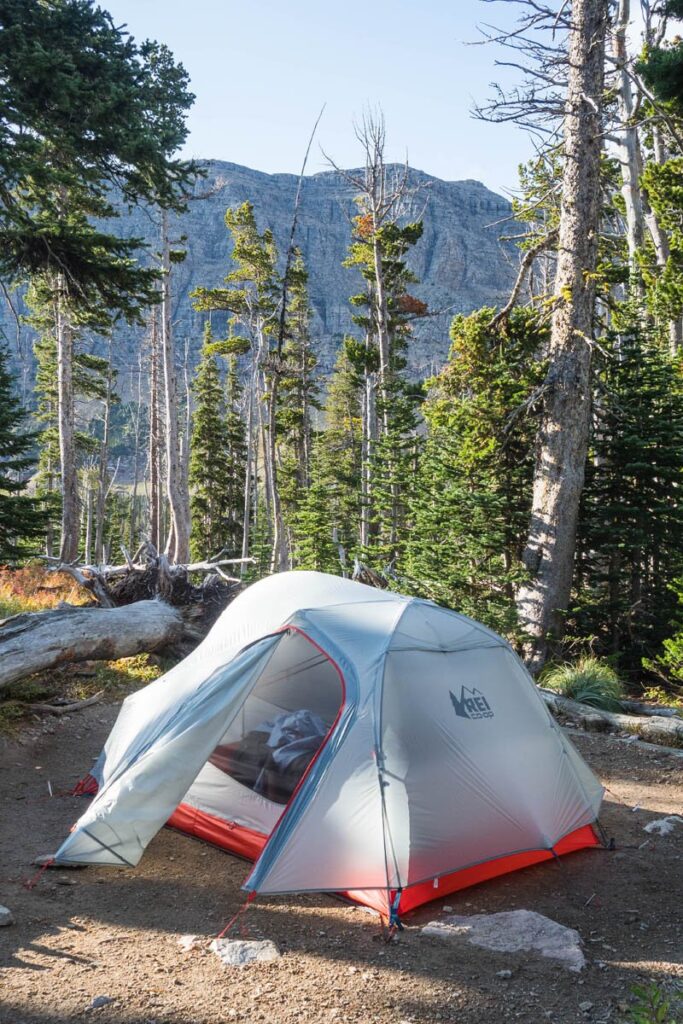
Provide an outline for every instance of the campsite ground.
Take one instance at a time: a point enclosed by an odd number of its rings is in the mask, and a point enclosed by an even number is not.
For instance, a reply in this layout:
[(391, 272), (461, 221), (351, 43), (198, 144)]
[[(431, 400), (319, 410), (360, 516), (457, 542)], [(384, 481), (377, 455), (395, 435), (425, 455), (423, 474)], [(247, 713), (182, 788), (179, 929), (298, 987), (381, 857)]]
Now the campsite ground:
[[(589, 965), (577, 976), (554, 962), (423, 937), (418, 928), (442, 914), (443, 899), (410, 917), (398, 943), (384, 944), (376, 918), (327, 897), (259, 898), (245, 916), (249, 936), (273, 938), (285, 954), (280, 961), (226, 969), (203, 947), (182, 953), (177, 940), (187, 932), (212, 937), (242, 902), (241, 885), (247, 864), (187, 837), (163, 829), (136, 870), (94, 869), (45, 872), (33, 890), (22, 887), (35, 857), (53, 850), (83, 805), (78, 798), (48, 795), (48, 779), (56, 794), (71, 787), (100, 748), (119, 708), (109, 703), (24, 731), (19, 740), (4, 740), (0, 769), (0, 902), (12, 908), (16, 924), (0, 930), (0, 1023), (5, 1024), (51, 1024), (92, 1019), (104, 1024), (223, 1024), (227, 1022), (346, 1022), (398, 1024), (444, 1021), (479, 1024), (630, 1020), (630, 995), (633, 985), (654, 982), (669, 991), (683, 991), (683, 824), (667, 837), (650, 837), (642, 830), (647, 821), (683, 811), (683, 760), (596, 734), (572, 737), (609, 789), (602, 821), (617, 850), (580, 852), (454, 895), (445, 900), (459, 914), (526, 908), (580, 931)], [(96, 995), (114, 1000), (100, 1009), (87, 1009)], [(509, 979), (496, 976), (500, 970), (513, 972)]]

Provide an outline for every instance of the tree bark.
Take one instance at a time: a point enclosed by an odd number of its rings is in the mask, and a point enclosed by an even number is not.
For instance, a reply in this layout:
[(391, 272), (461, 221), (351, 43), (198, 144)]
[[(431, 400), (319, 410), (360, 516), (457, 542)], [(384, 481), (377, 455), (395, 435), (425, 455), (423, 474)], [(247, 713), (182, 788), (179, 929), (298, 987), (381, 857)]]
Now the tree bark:
[(648, 741), (673, 747), (683, 747), (683, 720), (677, 717), (638, 716), (606, 711), (577, 702), (548, 690), (538, 689), (547, 705), (554, 710), (571, 718), (590, 731), (620, 731), (639, 736)]
[(189, 558), (190, 532), (189, 499), (184, 493), (179, 434), (177, 387), (171, 317), (170, 274), (171, 265), (167, 210), (162, 210), (162, 270), (163, 274), (161, 312), (161, 346), (164, 380), (164, 391), (166, 422), (166, 458), (167, 494), (171, 515), (171, 526), (165, 553), (172, 562), (186, 562)]
[(568, 49), (569, 73), (564, 125), (564, 161), (557, 264), (546, 391), (539, 434), (529, 535), (523, 559), (530, 579), (518, 591), (518, 609), (521, 623), (530, 639), (527, 652), (532, 668), (536, 671), (546, 660), (550, 644), (562, 638), (564, 616), (570, 597), (579, 504), (584, 478), (591, 404), (590, 379), (591, 347), (595, 292), (593, 274), (596, 264), (600, 201), (601, 116), (608, 0), (574, 0)]
[(75, 418), (73, 376), (73, 332), (66, 308), (65, 284), (59, 276), (57, 284), (56, 315), (58, 417), (62, 503), (61, 531), (59, 556), (62, 561), (70, 563), (78, 556), (80, 516), (78, 481), (75, 447)]
[(621, 172), (622, 186), (621, 190), (625, 205), (626, 217), (626, 235), (629, 257), (631, 287), (636, 294), (643, 294), (642, 280), (637, 263), (637, 256), (643, 246), (645, 222), (640, 179), (642, 172), (642, 157), (635, 118), (635, 100), (631, 78), (628, 73), (627, 31), (630, 19), (630, 0), (619, 0), (613, 37), (614, 55), (617, 62), (617, 98), (620, 124), (616, 134), (616, 150)]
[(108, 474), (111, 410), (112, 397), (113, 371), (111, 361), (112, 355), (111, 338), (109, 344), (109, 364), (107, 374), (107, 389), (104, 408), (103, 437), (101, 442), (98, 463), (96, 508), (95, 513), (95, 561), (102, 564), (106, 561), (104, 547), (104, 538), (106, 507), (106, 501), (108, 493)]
[(0, 622), (0, 688), (34, 673), (51, 669), (70, 662), (102, 659), (113, 660), (155, 650), (180, 641), (183, 635), (184, 623), (180, 611), (160, 601), (148, 600), (117, 608), (64, 608), (45, 612), (21, 614)]

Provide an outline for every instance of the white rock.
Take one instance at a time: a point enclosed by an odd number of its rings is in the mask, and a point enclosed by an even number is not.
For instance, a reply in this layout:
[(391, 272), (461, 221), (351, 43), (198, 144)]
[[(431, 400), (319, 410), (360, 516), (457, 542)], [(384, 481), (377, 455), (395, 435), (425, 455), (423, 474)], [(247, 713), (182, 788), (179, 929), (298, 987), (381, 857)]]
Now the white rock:
[(650, 822), (644, 826), (644, 831), (651, 834), (654, 833), (663, 836), (670, 834), (674, 829), (676, 825), (683, 822), (683, 818), (676, 815), (672, 815), (661, 819), (657, 819)]
[(430, 923), (422, 928), (422, 934), (448, 939), (464, 939), (483, 948), (504, 952), (515, 952), (530, 951), (559, 961), (570, 970), (578, 973), (585, 965), (585, 959), (581, 949), (581, 938), (576, 930), (563, 926), (536, 912), (524, 910), (517, 910), (488, 915), (454, 916)]
[(198, 948), (201, 944), (201, 940), (197, 935), (191, 934), (187, 934), (181, 936), (178, 940), (178, 946), (185, 952), (187, 952), (194, 948)]
[(14, 918), (11, 912), (7, 907), (0, 905), (0, 927), (8, 926), (14, 923)]
[(235, 966), (242, 967), (249, 963), (257, 961), (271, 961), (279, 959), (281, 954), (277, 946), (270, 940), (255, 941), (222, 938), (211, 941), (210, 949), (217, 954), (224, 966)]
[(506, 969), (496, 972), (496, 977), (503, 979), (508, 979), (512, 977), (512, 971), (508, 969)]
[(585, 1013), (589, 1013), (593, 1007), (593, 1003), (589, 1001), (584, 1001), (579, 1004), (579, 1009)]
[(114, 1002), (113, 998), (106, 995), (101, 995), (93, 998), (89, 1008), (94, 1009), (100, 1008)]

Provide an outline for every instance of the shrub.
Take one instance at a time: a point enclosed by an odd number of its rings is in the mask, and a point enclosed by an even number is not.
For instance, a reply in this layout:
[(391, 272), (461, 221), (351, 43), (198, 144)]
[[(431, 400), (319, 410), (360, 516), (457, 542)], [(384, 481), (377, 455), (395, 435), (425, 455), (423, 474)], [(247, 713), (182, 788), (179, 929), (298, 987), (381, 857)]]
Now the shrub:
[(599, 709), (619, 712), (624, 694), (622, 685), (615, 671), (605, 662), (591, 656), (580, 657), (576, 662), (553, 666), (543, 675), (541, 682), (544, 687), (555, 691), (563, 696)]

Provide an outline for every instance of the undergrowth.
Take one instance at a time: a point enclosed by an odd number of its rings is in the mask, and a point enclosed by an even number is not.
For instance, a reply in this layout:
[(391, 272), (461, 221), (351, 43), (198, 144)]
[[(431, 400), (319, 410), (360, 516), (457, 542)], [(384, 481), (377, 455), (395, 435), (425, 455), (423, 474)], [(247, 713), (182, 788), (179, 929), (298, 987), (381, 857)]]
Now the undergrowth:
[(552, 666), (542, 675), (539, 681), (541, 685), (556, 692), (565, 697), (602, 710), (619, 711), (621, 707), (621, 701), (625, 696), (624, 688), (615, 671), (605, 662), (592, 656), (582, 656), (575, 662)]

